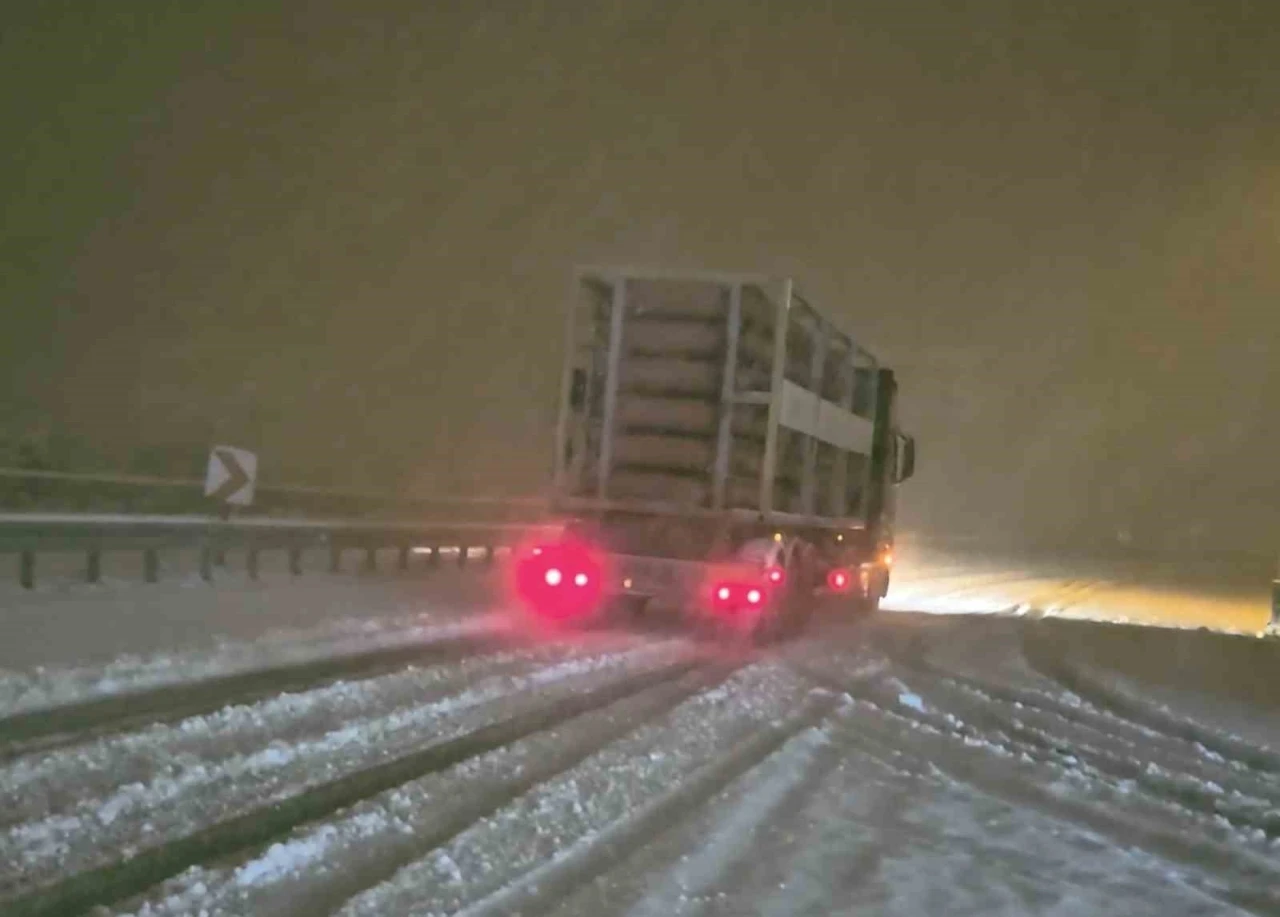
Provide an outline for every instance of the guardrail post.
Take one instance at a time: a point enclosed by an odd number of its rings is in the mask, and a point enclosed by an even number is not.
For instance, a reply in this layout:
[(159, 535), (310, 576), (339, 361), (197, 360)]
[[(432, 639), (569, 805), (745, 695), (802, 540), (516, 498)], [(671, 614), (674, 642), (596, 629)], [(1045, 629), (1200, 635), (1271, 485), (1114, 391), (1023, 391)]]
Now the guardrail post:
[(155, 583), (158, 578), (158, 553), (156, 548), (152, 547), (147, 547), (144, 551), (144, 578), (147, 583)]
[(408, 545), (400, 545), (398, 550), (397, 565), (397, 569), (401, 572), (407, 571), (409, 564), (410, 549)]
[(341, 547), (337, 544), (330, 544), (330, 562), (329, 567), (330, 573), (336, 573), (340, 572), (341, 566)]
[(377, 569), (377, 549), (373, 546), (367, 546), (365, 550), (364, 569), (365, 573), (374, 573)]
[(429, 566), (433, 568), (438, 567), (440, 559), (440, 551), (439, 546), (429, 547), (428, 560)]
[(482, 561), (486, 567), (490, 567), (493, 565), (495, 554), (495, 548), (491, 545), (486, 545), (483, 549)]
[(91, 583), (96, 583), (100, 582), (101, 576), (101, 550), (95, 547), (90, 549), (87, 553), (86, 564), (86, 582)]
[(209, 545), (205, 544), (201, 546), (200, 555), (200, 577), (206, 582), (211, 582), (213, 578), (213, 552)]
[(289, 563), (289, 571), (292, 576), (300, 576), (302, 573), (302, 553), (300, 548), (296, 546), (291, 546), (288, 551)]
[(35, 577), (35, 555), (34, 551), (28, 550), (21, 551), (19, 577), (21, 586), (26, 589), (33, 589)]
[(465, 545), (460, 545), (457, 564), (460, 569), (466, 566), (468, 561), (468, 554), (469, 548)]
[(246, 572), (250, 580), (257, 580), (259, 576), (259, 549), (255, 544), (248, 547), (246, 559)]

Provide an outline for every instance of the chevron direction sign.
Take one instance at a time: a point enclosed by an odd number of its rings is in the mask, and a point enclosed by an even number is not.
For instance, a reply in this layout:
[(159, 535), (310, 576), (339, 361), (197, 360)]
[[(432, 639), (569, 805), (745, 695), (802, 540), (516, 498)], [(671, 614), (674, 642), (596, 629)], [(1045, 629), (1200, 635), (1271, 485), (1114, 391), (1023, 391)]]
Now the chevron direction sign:
[(220, 502), (233, 505), (246, 506), (252, 503), (256, 481), (257, 457), (254, 453), (240, 448), (218, 445), (211, 450), (206, 473), (204, 495)]

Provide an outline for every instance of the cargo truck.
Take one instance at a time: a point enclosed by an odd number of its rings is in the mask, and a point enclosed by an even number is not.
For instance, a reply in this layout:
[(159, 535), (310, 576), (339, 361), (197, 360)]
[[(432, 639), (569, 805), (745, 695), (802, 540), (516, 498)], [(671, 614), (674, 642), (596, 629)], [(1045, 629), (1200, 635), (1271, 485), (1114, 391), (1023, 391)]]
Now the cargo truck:
[(568, 310), (565, 357), (555, 444), (552, 508), (563, 524), (561, 539), (521, 549), (513, 568), (519, 597), (540, 614), (576, 621), (620, 608), (673, 611), (702, 624), (761, 640), (802, 628), (818, 603), (859, 613), (874, 609), (888, 590), (893, 559), (895, 487), (913, 475), (915, 441), (898, 428), (895, 374), (810, 304), (790, 278), (600, 267), (576, 271)]

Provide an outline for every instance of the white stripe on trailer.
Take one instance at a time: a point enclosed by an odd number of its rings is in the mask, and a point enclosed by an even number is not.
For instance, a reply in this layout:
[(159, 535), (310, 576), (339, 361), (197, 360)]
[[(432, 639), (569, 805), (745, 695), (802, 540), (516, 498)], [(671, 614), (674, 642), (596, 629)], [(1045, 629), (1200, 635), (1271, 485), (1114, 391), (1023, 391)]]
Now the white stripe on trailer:
[(792, 382), (783, 380), (781, 397), (780, 425), (848, 451), (870, 455), (874, 429), (872, 421), (854, 414)]

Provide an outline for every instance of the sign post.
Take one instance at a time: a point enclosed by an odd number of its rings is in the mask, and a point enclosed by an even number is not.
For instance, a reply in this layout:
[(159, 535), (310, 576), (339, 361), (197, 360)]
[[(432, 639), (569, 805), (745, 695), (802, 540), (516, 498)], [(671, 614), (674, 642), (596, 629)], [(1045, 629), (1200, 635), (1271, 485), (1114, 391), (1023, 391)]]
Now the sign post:
[(1280, 567), (1278, 567), (1276, 575), (1271, 584), (1271, 614), (1270, 627), (1280, 631)]
[[(203, 494), (218, 504), (218, 517), (223, 521), (229, 520), (232, 506), (247, 506), (252, 504), (256, 484), (257, 458), (255, 453), (232, 446), (216, 445), (210, 450)], [(225, 550), (215, 524), (209, 527), (201, 557), (201, 575), (207, 581), (212, 579), (212, 562), (223, 568), (226, 564)]]

